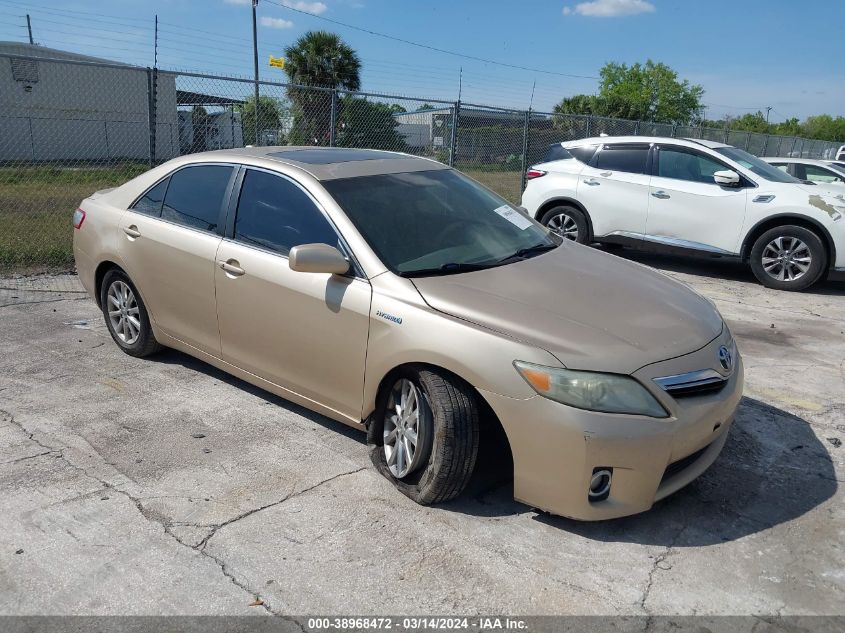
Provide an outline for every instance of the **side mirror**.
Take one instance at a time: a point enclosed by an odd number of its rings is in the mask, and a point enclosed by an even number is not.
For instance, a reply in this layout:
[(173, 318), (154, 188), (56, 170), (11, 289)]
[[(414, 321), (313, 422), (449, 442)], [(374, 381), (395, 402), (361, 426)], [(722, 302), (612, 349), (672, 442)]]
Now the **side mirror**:
[(714, 172), (713, 176), (715, 183), (725, 186), (735, 186), (739, 184), (740, 180), (739, 174), (732, 170), (722, 170)]
[(290, 269), (299, 272), (342, 274), (346, 273), (350, 266), (349, 262), (337, 248), (321, 243), (312, 243), (293, 247), (289, 253), (289, 263)]

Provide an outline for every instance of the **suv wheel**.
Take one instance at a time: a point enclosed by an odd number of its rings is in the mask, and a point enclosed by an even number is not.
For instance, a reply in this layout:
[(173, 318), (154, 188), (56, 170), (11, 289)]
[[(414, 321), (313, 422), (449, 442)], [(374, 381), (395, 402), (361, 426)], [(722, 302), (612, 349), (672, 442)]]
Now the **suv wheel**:
[(428, 368), (412, 368), (399, 375), (384, 393), (380, 394), (379, 403), (368, 427), (368, 445), (371, 459), (379, 472), (393, 482), (401, 492), (418, 503), (425, 505), (447, 501), (456, 497), (464, 490), (474, 470), (479, 444), (479, 421), (477, 397), (470, 386), (446, 373)]
[(150, 325), (149, 315), (139, 293), (127, 275), (119, 269), (112, 269), (105, 274), (100, 291), (100, 303), (108, 330), (116, 344), (127, 354), (137, 357), (145, 357), (158, 351), (162, 348), (155, 338)]
[(581, 243), (587, 243), (589, 236), (588, 224), (584, 213), (580, 210), (572, 206), (566, 205), (561, 205), (548, 210), (542, 217), (541, 223), (546, 226), (554, 233), (563, 238)]
[(770, 229), (761, 235), (754, 243), (750, 257), (751, 268), (758, 280), (764, 285), (771, 288), (796, 291), (806, 289), (815, 283), (823, 276), (827, 261), (826, 251), (820, 237), (812, 231), (800, 226), (787, 225)]

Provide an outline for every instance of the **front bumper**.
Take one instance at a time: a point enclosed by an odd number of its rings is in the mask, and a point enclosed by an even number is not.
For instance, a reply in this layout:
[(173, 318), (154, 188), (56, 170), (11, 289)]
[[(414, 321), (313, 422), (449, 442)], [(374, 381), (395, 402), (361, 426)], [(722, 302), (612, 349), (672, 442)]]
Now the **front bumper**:
[[(523, 400), (509, 398), (488, 392), (482, 393), (502, 423), (509, 440), (514, 463), (514, 495), (517, 500), (542, 510), (580, 520), (599, 520), (619, 517), (646, 511), (657, 501), (693, 481), (713, 463), (724, 445), (742, 394), (743, 366), (738, 353), (731, 377), (719, 392), (674, 399), (654, 384), (652, 378), (711, 367), (723, 340), (721, 336), (701, 350), (680, 358), (647, 366), (633, 374), (654, 393), (671, 414), (664, 419), (599, 413), (572, 408), (539, 396)], [(613, 468), (611, 489), (607, 499), (591, 502), (588, 495), (590, 480), (596, 468)]]

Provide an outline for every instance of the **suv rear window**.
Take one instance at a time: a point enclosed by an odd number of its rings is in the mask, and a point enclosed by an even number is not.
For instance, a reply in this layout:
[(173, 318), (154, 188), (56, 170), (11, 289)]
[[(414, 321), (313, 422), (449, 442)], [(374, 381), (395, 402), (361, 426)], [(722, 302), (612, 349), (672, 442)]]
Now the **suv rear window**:
[(567, 150), (573, 157), (582, 162), (588, 164), (594, 155), (597, 149), (598, 145), (583, 145), (585, 146), (572, 147)]
[(558, 143), (550, 145), (542, 162), (549, 162), (559, 160), (571, 159), (572, 155)]
[(605, 145), (598, 155), (595, 167), (600, 170), (618, 171), (628, 173), (645, 174), (649, 149), (649, 145), (645, 145), (623, 144), (625, 145)]

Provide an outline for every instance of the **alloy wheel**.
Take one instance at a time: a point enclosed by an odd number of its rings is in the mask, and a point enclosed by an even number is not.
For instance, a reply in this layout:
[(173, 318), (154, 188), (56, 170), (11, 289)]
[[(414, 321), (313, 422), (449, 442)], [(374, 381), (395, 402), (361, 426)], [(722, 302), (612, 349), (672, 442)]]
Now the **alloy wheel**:
[(426, 457), (421, 449), (425, 444), (428, 426), (423, 418), (421, 393), (415, 384), (407, 379), (401, 379), (394, 385), (388, 400), (383, 435), (383, 444), (387, 465), (392, 475), (398, 479), (402, 479), (415, 470)]
[(565, 213), (561, 213), (551, 217), (547, 223), (547, 227), (554, 233), (565, 239), (577, 241), (579, 232), (576, 221), (569, 215)]
[(812, 254), (808, 245), (798, 238), (789, 236), (779, 236), (768, 243), (762, 251), (762, 263), (764, 271), (778, 281), (795, 281), (804, 276), (812, 264)]
[(135, 296), (131, 288), (124, 281), (116, 280), (109, 287), (107, 295), (109, 323), (114, 334), (126, 345), (132, 345), (138, 340), (141, 331), (140, 310)]

